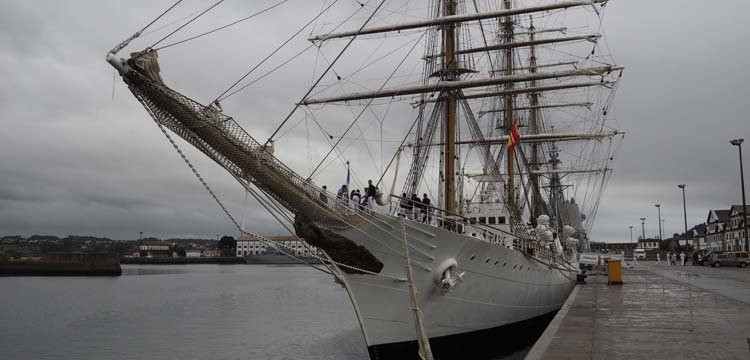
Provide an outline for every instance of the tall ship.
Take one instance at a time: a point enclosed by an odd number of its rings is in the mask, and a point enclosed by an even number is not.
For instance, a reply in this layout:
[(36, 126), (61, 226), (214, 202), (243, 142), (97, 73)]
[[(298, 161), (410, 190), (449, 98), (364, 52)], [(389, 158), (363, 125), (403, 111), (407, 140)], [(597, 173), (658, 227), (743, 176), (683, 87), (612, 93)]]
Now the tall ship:
[[(615, 64), (604, 41), (601, 22), (607, 0), (502, 0), (498, 1), (432, 0), (417, 2), (358, 1), (351, 13), (335, 12), (337, 1), (328, 0), (293, 36), (306, 36), (314, 49), (337, 43), (319, 63), (311, 64), (312, 84), (299, 89), (299, 99), (275, 119), (246, 117), (242, 122), (224, 112), (228, 98), (253, 83), (247, 77), (256, 66), (215, 100), (203, 104), (171, 88), (162, 76), (157, 45), (123, 56), (119, 52), (142, 35), (148, 26), (112, 49), (105, 57), (238, 229), (246, 233), (179, 148), (185, 141), (219, 164), (289, 232), (315, 248), (324, 267), (349, 293), (371, 359), (403, 358), (406, 353), (446, 359), (452, 343), (491, 335), (497, 346), (549, 320), (559, 310), (574, 287), (578, 270), (576, 254), (587, 247), (593, 223), (623, 133), (614, 126), (611, 110), (624, 67)], [(331, 116), (344, 126), (326, 131), (328, 150), (309, 176), (285, 164), (280, 158), (302, 153), (300, 144), (281, 138), (300, 117), (322, 119)], [(400, 141), (380, 142), (393, 156), (371, 166), (351, 166), (354, 151), (372, 151), (359, 126), (368, 119), (384, 124), (392, 115)], [(331, 192), (316, 182), (322, 172), (338, 167), (347, 173), (346, 187)], [(252, 128), (273, 121), (278, 127), (265, 141), (252, 137)], [(349, 173), (376, 175), (370, 184), (355, 180), (362, 192), (352, 192)], [(222, 2), (173, 24), (175, 34)], [(352, 49), (360, 42), (369, 43), (368, 58)], [(174, 44), (220, 31), (253, 15)], [(404, 8), (421, 8), (419, 16), (401, 13)], [(270, 16), (284, 1), (260, 11)], [(359, 66), (346, 67), (347, 55)], [(396, 40), (398, 47), (381, 45)], [(266, 101), (257, 95), (248, 101)], [(361, 137), (362, 145), (348, 139)], [(274, 58), (275, 50), (262, 61)], [(283, 68), (291, 59), (273, 69)]]

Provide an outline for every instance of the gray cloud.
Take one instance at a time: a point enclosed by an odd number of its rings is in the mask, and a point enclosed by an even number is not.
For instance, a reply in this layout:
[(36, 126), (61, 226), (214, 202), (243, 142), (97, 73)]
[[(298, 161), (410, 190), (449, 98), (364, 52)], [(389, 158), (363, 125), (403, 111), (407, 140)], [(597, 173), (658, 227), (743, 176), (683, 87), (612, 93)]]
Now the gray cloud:
[[(105, 52), (167, 7), (167, 3), (143, 1), (113, 2), (89, 1), (62, 2), (6, 0), (0, 13), (0, 164), (0, 234), (88, 234), (133, 239), (139, 231), (158, 236), (210, 236), (234, 232), (232, 226), (118, 78), (112, 100), (113, 71), (103, 60)], [(638, 217), (647, 216), (647, 236), (656, 233), (656, 202), (661, 202), (667, 235), (682, 229), (682, 198), (676, 183), (687, 183), (689, 225), (704, 220), (709, 208), (724, 208), (740, 200), (736, 150), (727, 143), (730, 138), (749, 137), (746, 64), (750, 49), (747, 15), (750, 5), (740, 0), (723, 2), (721, 6), (701, 1), (614, 1), (608, 3), (603, 21), (613, 58), (627, 67), (612, 113), (619, 128), (628, 132), (615, 163), (616, 171), (602, 201), (593, 234), (594, 240), (621, 241), (627, 239), (629, 224), (640, 228)], [(213, 100), (224, 88), (286, 38), (321, 5), (317, 2), (293, 1), (278, 10), (226, 32), (161, 52), (163, 76), (175, 88), (203, 102)], [(280, 71), (223, 104), (255, 138), (265, 140), (314, 78), (310, 71), (317, 57), (319, 72), (325, 61), (315, 48)], [(305, 176), (329, 148), (313, 120), (300, 113), (289, 124), (299, 124), (278, 142), (278, 155)], [(235, 215), (243, 217), (244, 193), (223, 170), (180, 141), (184, 150)], [(361, 181), (378, 177), (376, 168), (393, 156), (395, 143), (386, 141), (381, 160), (380, 143), (346, 140), (341, 144)], [(350, 50), (355, 59), (334, 68), (340, 74), (352, 73), (377, 54), (388, 52), (416, 38), (407, 34), (384, 43), (377, 39), (360, 42)], [(228, 22), (272, 3), (229, 2), (184, 32), (185, 36)], [(399, 140), (415, 115), (407, 103), (390, 109), (383, 127), (383, 139)], [(324, 128), (338, 135), (359, 108), (329, 107), (315, 112)], [(256, 233), (281, 233), (271, 217), (256, 206), (249, 206), (248, 223)], [(334, 161), (315, 181), (334, 187), (344, 181), (343, 165)], [(204, 1), (188, 1), (165, 19), (171, 21), (209, 5)], [(359, 7), (352, 1), (318, 24), (319, 28), (331, 29), (335, 21)], [(260, 71), (266, 71), (308, 44), (301, 38)], [(365, 139), (379, 140), (380, 128), (369, 113), (362, 132)], [(370, 72), (388, 74), (408, 47), (385, 62), (376, 64)], [(412, 81), (422, 70), (411, 63), (401, 71), (395, 83)], [(363, 90), (354, 83), (329, 77), (323, 83), (337, 85), (326, 93), (340, 92), (339, 84), (347, 90)], [(360, 75), (356, 82), (375, 89), (385, 76)], [(165, 33), (161, 30), (135, 42), (130, 49), (147, 47)], [(334, 42), (319, 51), (330, 59), (344, 43)], [(424, 13), (423, 5), (409, 4), (410, 14)], [(379, 106), (376, 113), (382, 116), (387, 106)], [(364, 19), (359, 14), (347, 28)], [(349, 137), (359, 138), (357, 128)]]

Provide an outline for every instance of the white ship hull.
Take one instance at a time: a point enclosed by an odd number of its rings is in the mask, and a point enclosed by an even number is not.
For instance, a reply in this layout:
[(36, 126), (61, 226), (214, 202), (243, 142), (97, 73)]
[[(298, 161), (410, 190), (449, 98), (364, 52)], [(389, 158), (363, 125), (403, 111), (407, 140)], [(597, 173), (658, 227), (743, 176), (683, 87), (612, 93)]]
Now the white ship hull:
[[(542, 317), (559, 310), (575, 285), (576, 267), (569, 264), (562, 271), (560, 263), (551, 266), (520, 251), (428, 225), (405, 220), (415, 284), (418, 290), (418, 301), (424, 316), (427, 333), (431, 339), (503, 327)], [(353, 302), (371, 357), (377, 358), (376, 349), (393, 344), (416, 341), (416, 333), (410, 306), (400, 232), (399, 217), (378, 215), (372, 221), (348, 230), (335, 232), (363, 246), (385, 265), (379, 275), (363, 274), (342, 274), (343, 280)], [(463, 279), (452, 292), (443, 293), (438, 284), (444, 265), (450, 259), (456, 260), (458, 273), (463, 273)]]

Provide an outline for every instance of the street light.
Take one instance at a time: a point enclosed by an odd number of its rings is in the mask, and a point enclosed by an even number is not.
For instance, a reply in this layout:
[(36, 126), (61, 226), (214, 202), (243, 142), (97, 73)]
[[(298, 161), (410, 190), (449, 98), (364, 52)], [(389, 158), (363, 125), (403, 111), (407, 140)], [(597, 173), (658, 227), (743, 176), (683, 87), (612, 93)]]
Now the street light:
[(685, 190), (686, 184), (681, 184), (676, 186), (678, 186), (678, 188), (682, 189), (683, 201), (684, 219), (685, 233), (686, 235), (688, 230), (687, 226), (686, 209), (686, 203)]
[(660, 212), (660, 204), (655, 204), (655, 206), (658, 210), (658, 216), (659, 234), (659, 238), (660, 242), (663, 238), (662, 233), (661, 217)]
[(629, 226), (630, 232), (630, 241), (632, 245), (633, 237), (633, 226)]
[(741, 182), (742, 196), (743, 204), (742, 214), (743, 214), (745, 245), (745, 250), (750, 249), (750, 239), (748, 236), (748, 222), (746, 210), (747, 210), (744, 182), (744, 174), (742, 156), (741, 146), (745, 139), (740, 138), (740, 139), (731, 140), (730, 144), (738, 147), (740, 168)]
[(629, 226), (630, 232), (630, 240), (631, 248), (633, 248), (633, 226)]
[(642, 240), (645, 240), (645, 222), (646, 218), (645, 217), (641, 217), (640, 219), (642, 224)]

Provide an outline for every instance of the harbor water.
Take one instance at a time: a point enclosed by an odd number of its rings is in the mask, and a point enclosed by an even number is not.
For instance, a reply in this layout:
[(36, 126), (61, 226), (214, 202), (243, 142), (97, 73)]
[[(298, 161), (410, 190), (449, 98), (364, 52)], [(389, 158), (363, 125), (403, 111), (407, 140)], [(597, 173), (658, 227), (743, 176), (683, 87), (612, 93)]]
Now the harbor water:
[[(0, 353), (4, 359), (223, 359), (368, 359), (367, 352), (354, 312), (344, 289), (334, 283), (329, 275), (304, 266), (239, 265), (123, 265), (123, 277), (0, 277)], [(528, 348), (514, 352), (509, 358), (522, 358)]]

